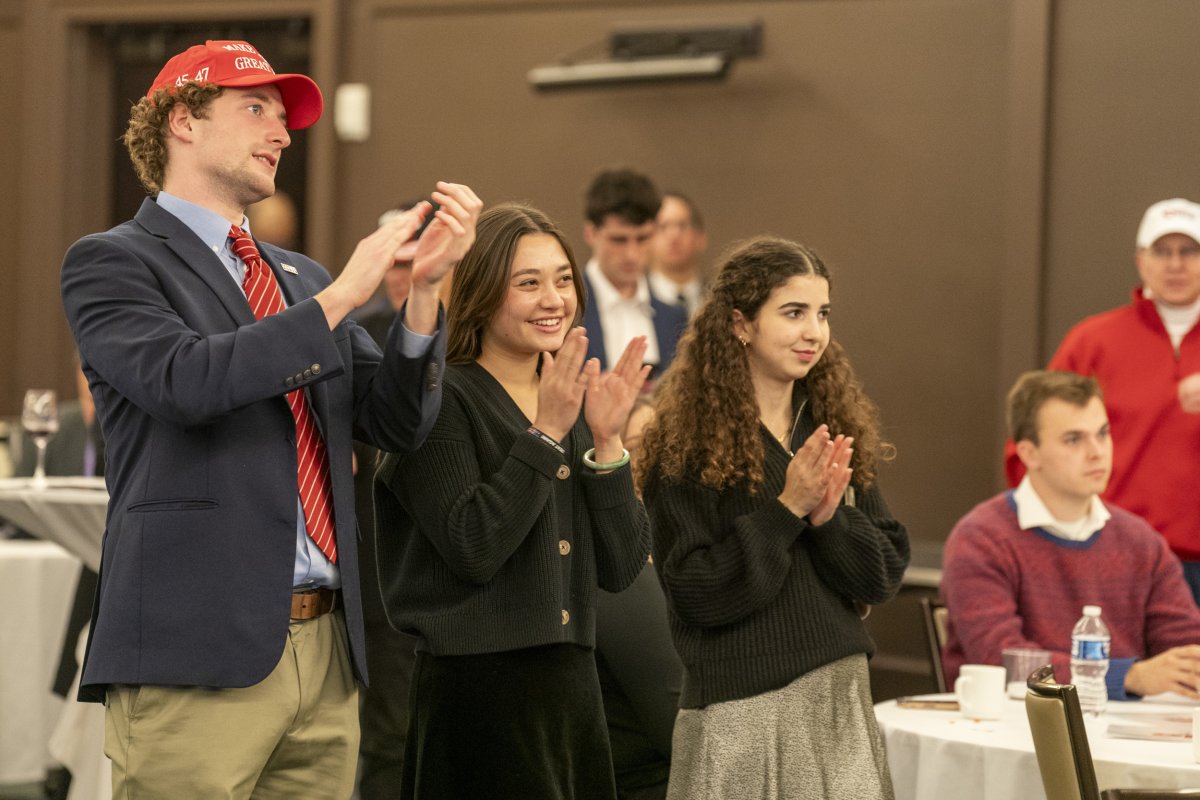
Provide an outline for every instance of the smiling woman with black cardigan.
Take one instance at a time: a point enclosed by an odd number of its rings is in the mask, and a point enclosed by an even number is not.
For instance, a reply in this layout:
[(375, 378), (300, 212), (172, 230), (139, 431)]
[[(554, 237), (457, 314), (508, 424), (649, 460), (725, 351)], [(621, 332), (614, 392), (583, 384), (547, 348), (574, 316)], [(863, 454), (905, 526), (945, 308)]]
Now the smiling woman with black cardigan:
[(457, 268), (448, 314), (448, 352), (441, 413), (424, 445), (413, 455), (387, 457), (376, 478), (377, 535), (392, 624), (419, 637), (401, 798), (614, 798), (613, 770), (593, 652), (597, 588), (619, 592), (631, 583), (646, 563), (649, 546), (648, 520), (635, 494), (620, 434), (647, 372), (641, 365), (645, 338), (634, 340), (611, 373), (601, 374), (595, 360), (585, 363), (586, 337), (574, 324), (581, 312), (580, 278), (562, 235), (543, 214), (525, 207), (507, 204), (481, 214), (475, 243)]

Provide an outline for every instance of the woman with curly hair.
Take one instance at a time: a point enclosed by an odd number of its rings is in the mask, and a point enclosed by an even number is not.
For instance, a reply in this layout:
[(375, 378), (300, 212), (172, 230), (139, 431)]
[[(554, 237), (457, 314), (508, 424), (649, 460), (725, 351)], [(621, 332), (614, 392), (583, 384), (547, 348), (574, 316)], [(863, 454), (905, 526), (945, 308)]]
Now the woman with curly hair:
[(892, 786), (872, 706), (866, 661), (874, 649), (861, 619), (869, 605), (884, 602), (897, 592), (909, 555), (906, 530), (890, 514), (876, 484), (876, 463), (892, 449), (881, 441), (878, 414), (829, 331), (829, 273), (819, 257), (806, 246), (765, 236), (737, 246), (725, 256), (708, 301), (695, 318), (657, 392), (658, 418), (645, 433), (639, 476), (653, 531), (653, 555), (668, 601), (673, 640), (686, 669), (674, 735), (669, 800), (728, 798), (892, 798)]
[(636, 495), (620, 434), (649, 371), (642, 364), (646, 338), (635, 337), (610, 373), (600, 373), (598, 359), (585, 360), (582, 279), (561, 231), (537, 209), (507, 203), (482, 213), (475, 242), (457, 267), (447, 317), (447, 364), (440, 415), (424, 444), (411, 456), (387, 456), (377, 473), (375, 491), (381, 569), (392, 570), (385, 585), (390, 621), (418, 638), (400, 798), (565, 798), (614, 800), (616, 792), (595, 656), (597, 589), (619, 592), (631, 584), (647, 562), (650, 526)]

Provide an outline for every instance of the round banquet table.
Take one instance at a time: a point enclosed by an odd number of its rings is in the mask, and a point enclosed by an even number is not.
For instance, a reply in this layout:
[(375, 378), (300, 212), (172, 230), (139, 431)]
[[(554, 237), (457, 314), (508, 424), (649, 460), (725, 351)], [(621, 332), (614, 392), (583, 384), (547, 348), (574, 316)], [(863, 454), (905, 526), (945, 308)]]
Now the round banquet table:
[[(876, 717), (885, 740), (897, 800), (941, 800), (945, 798), (970, 798), (974, 800), (1045, 800), (1023, 700), (1006, 699), (1003, 718), (988, 721), (963, 718), (959, 712), (902, 708), (893, 700), (875, 705)], [(1109, 736), (1109, 724), (1125, 722), (1138, 715), (1165, 714), (1189, 719), (1196, 704), (1174, 695), (1138, 702), (1109, 702), (1106, 712), (1098, 718), (1087, 718), (1085, 723), (1100, 788), (1153, 788), (1172, 789), (1200, 787), (1200, 765), (1194, 761), (1191, 741), (1155, 741)], [(954, 699), (951, 694), (930, 697)]]
[(39, 487), (29, 478), (0, 479), (0, 515), (40, 538), (58, 544), (79, 558), (93, 571), (99, 571), (102, 538), (105, 528), (108, 496), (103, 478), (71, 477), (48, 477), (44, 487)]

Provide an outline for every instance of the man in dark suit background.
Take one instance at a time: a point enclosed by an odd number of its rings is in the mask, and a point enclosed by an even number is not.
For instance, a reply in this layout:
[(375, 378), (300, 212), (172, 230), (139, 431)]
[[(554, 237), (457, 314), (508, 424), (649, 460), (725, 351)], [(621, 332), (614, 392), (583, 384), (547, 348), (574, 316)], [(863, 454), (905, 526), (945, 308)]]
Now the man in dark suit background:
[(152, 194), (132, 221), (78, 241), (65, 256), (62, 294), (107, 443), (108, 523), (80, 699), (106, 701), (106, 751), (113, 761), (114, 796), (282, 798), (349, 797), (359, 742), (356, 679), (366, 680), (351, 459), (352, 436), (393, 452), (415, 449), (436, 417), (444, 346), (437, 293), (442, 279), (470, 245), (481, 204), (468, 187), (442, 182), (431, 196), (441, 207), (415, 249), (412, 292), (382, 352), (347, 315), (367, 300), (431, 207), (425, 202), (361, 240), (336, 280), (307, 256), (258, 242), (245, 232), (244, 207), (273, 193), (276, 168), (293, 130), (313, 125), (323, 111), (320, 91), (307, 76), (277, 74), (251, 44), (213, 40), (173, 57), (132, 111), (125, 141), (142, 182)]
[(657, 216), (658, 231), (655, 238), (653, 262), (649, 274), (650, 287), (655, 296), (667, 303), (684, 307), (690, 317), (696, 313), (703, 299), (705, 276), (700, 260), (707, 247), (707, 237), (703, 216), (691, 198), (676, 190), (666, 190), (662, 196), (662, 204)]
[(650, 380), (658, 379), (673, 359), (677, 342), (687, 322), (687, 311), (660, 300), (651, 293), (647, 277), (662, 197), (649, 178), (632, 170), (621, 168), (602, 171), (594, 178), (586, 196), (584, 238), (594, 254), (584, 270), (587, 299), (583, 323), (588, 333), (588, 358), (599, 358), (602, 369), (610, 366), (609, 355), (616, 357), (633, 337), (644, 334), (647, 338), (646, 362), (655, 365)]

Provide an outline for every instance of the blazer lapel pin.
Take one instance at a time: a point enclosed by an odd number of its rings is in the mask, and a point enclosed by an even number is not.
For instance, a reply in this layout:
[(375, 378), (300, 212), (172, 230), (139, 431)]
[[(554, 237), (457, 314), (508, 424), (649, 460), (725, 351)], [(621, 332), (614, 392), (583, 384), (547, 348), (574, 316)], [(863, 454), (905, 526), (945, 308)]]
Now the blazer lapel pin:
[(289, 264), (281, 262), (281, 268), (285, 271), (292, 274), (298, 274), (298, 270), (293, 266)]

